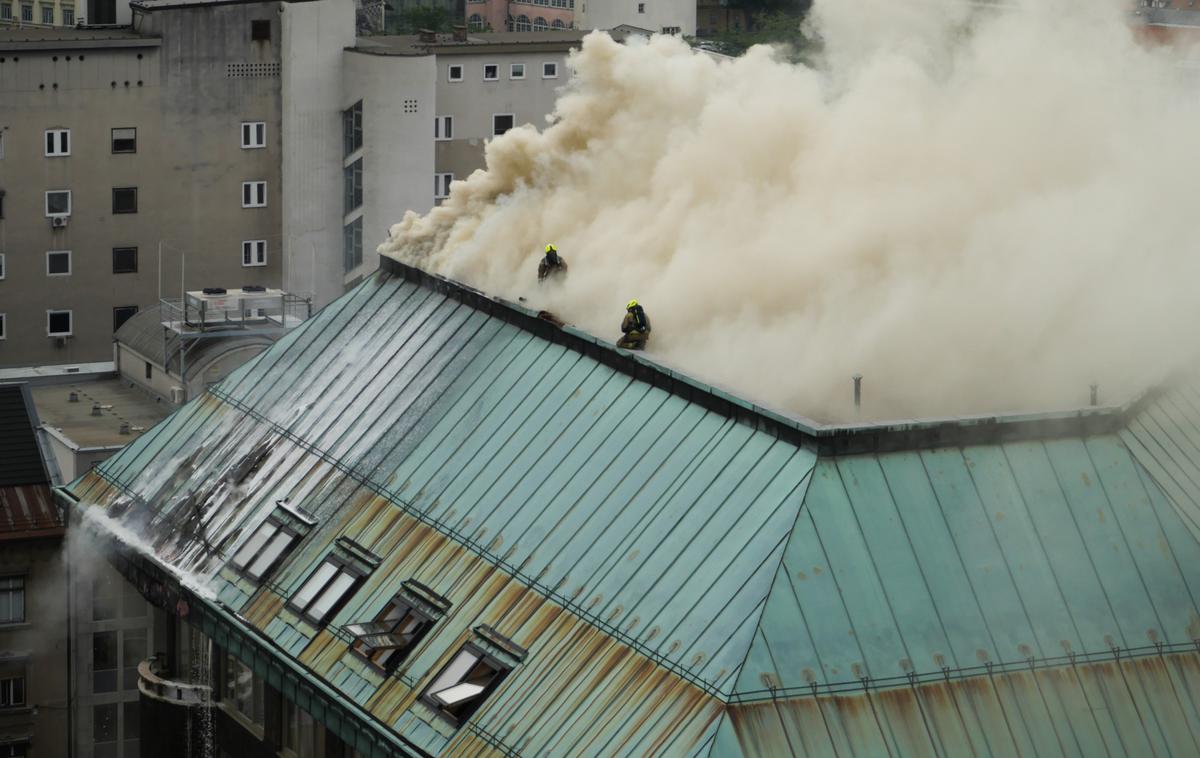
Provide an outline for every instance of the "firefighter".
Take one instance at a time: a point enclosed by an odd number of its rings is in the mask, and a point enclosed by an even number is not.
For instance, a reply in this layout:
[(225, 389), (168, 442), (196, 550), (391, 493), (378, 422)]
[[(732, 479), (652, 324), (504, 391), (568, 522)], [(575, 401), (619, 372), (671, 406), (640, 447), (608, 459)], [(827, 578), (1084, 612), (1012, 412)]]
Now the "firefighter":
[(643, 309), (636, 300), (631, 300), (627, 305), (626, 313), (621, 324), (621, 329), (624, 335), (617, 343), (618, 347), (633, 350), (642, 350), (645, 346), (651, 331), (651, 325)]
[(556, 247), (552, 244), (547, 244), (545, 248), (545, 256), (541, 261), (538, 268), (538, 279), (540, 283), (552, 277), (566, 273), (567, 269), (567, 265), (564, 259), (559, 256)]

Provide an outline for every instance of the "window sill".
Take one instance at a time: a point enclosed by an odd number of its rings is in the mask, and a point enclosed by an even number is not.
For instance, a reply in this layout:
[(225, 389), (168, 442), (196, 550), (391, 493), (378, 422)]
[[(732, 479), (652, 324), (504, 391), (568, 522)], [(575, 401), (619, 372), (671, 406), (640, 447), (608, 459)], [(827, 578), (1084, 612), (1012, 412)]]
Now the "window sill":
[(0, 706), (0, 716), (26, 715), (34, 713), (34, 707), (30, 705), (20, 705), (18, 706)]
[(0, 622), (0, 631), (15, 630), (30, 628), (33, 625), (27, 621), (22, 621), (20, 622)]

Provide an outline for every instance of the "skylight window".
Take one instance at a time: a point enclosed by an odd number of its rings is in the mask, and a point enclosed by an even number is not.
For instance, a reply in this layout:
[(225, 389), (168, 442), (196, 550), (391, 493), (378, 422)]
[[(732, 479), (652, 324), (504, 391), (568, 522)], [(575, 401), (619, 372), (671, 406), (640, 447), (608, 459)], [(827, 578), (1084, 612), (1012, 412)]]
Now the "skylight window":
[(467, 721), (499, 686), (504, 679), (526, 656), (525, 650), (487, 626), (475, 627), (476, 638), (463, 646), (435, 678), (421, 696), (422, 701), (436, 710), (438, 714), (456, 726), (460, 726)]
[(421, 641), (448, 609), (451, 603), (424, 586), (414, 581), (407, 581), (400, 592), (371, 622), (345, 625), (343, 629), (355, 638), (350, 648), (357, 654), (365, 658), (375, 667), (389, 673), (395, 669)]
[(510, 668), (471, 645), (466, 645), (448, 664), (429, 687), (424, 696), (425, 700), (441, 714), (456, 725), (467, 721), (509, 672)]
[(234, 567), (255, 581), (259, 581), (276, 567), (299, 540), (301, 535), (273, 516), (257, 528), (231, 560)]

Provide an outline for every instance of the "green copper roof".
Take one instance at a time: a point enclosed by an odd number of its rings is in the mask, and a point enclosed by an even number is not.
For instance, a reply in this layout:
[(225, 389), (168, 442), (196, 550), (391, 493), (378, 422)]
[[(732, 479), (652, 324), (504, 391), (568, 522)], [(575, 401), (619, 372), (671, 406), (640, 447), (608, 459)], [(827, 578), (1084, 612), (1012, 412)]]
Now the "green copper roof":
[[(138, 550), (210, 586), (220, 602), (384, 726), (429, 753), (650, 754), (1003, 754), (1058, 744), (1128, 755), (1143, 743), (1179, 753), (1200, 731), (1195, 702), (1177, 695), (1200, 688), (1190, 672), (1197, 664), (1199, 564), (1191, 488), (1159, 486), (1166, 470), (1181, 480), (1200, 468), (1200, 449), (1174, 433), (1170, 450), (1150, 421), (1158, 406), (1029, 417), (837, 429), (788, 419), (479, 293), (391, 264), (71, 487), (82, 503), (105, 507), (150, 542)], [(452, 729), (416, 698), (451, 656), (485, 625), (529, 652), (466, 727)], [(391, 678), (349, 653), (343, 624), (371, 620), (410, 579), (448, 598), (451, 609)], [(327, 627), (316, 629), (286, 605), (318, 563), (347, 537), (380, 562)], [(316, 524), (261, 587), (224, 565), (281, 501)], [(1163, 666), (1141, 672), (1139, 700), (1106, 695), (1107, 716), (1078, 715), (1111, 672), (1153, 655)], [(1011, 693), (1040, 686), (1041, 711)]]

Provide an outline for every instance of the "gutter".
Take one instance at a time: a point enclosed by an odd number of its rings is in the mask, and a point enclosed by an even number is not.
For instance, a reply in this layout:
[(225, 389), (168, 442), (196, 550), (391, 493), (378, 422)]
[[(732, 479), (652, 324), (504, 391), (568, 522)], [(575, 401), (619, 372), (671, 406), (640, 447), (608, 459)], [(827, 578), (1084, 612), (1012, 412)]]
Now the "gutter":
[[(218, 600), (204, 597), (185, 586), (177, 575), (153, 557), (137, 552), (110, 533), (94, 532), (94, 536), (106, 543), (103, 551), (110, 564), (132, 583), (149, 602), (198, 629), (223, 650), (233, 655), (286, 698), (306, 711), (364, 758), (392, 758), (396, 756), (433, 756), (390, 729), (357, 703), (347, 698), (281, 648), (278, 643)], [(55, 497), (64, 508), (80, 514), (87, 508), (64, 487), (55, 487)]]

